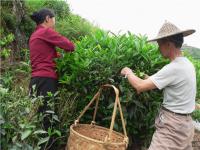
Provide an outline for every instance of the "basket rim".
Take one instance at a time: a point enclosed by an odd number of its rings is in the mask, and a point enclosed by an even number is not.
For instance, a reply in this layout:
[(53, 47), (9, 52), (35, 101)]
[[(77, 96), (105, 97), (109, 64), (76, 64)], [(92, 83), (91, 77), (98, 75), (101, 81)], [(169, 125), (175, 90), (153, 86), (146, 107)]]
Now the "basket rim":
[[(77, 132), (72, 128), (77, 126), (74, 124), (73, 123), (70, 127), (71, 132), (72, 132), (77, 135), (81, 137), (82, 138), (87, 139), (85, 140), (89, 140), (96, 143), (103, 144), (119, 145), (124, 145), (129, 144), (125, 142), (127, 141), (119, 142), (121, 143), (108, 142), (110, 141), (106, 142), (105, 142), (93, 139), (89, 137), (83, 135)], [(113, 130), (114, 133), (123, 137), (124, 138), (129, 138), (127, 137), (121, 133), (117, 132)], [(108, 130), (110, 130), (106, 128), (98, 125), (94, 125), (92, 126), (96, 126), (96, 127), (104, 129)], [(90, 124), (77, 124), (79, 125), (88, 126), (92, 124)]]

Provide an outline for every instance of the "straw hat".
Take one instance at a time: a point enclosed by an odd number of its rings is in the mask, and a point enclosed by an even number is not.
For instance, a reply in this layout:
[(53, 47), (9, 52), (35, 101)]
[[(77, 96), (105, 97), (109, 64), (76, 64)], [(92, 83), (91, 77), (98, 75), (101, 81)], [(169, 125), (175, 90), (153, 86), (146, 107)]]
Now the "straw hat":
[(167, 21), (165, 21), (165, 22), (159, 31), (158, 35), (153, 39), (152, 39), (147, 42), (153, 41), (157, 41), (157, 40), (165, 38), (171, 36), (175, 35), (180, 34), (182, 33), (184, 37), (194, 33), (196, 31), (193, 29), (183, 30), (183, 31), (181, 30), (173, 24)]

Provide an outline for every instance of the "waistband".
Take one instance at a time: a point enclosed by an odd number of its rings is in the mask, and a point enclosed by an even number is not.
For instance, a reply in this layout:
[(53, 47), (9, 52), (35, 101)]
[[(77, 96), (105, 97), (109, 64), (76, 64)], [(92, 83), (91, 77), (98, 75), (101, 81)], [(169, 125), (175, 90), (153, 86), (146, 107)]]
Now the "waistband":
[(161, 105), (161, 109), (165, 111), (169, 112), (176, 115), (187, 116), (191, 116), (191, 113), (185, 114), (177, 113), (170, 110), (162, 106)]

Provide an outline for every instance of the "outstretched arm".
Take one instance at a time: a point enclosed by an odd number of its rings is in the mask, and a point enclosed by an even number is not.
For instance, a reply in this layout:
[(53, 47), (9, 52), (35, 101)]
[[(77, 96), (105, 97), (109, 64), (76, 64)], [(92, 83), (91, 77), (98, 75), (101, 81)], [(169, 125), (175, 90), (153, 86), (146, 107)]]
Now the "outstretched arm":
[(132, 86), (134, 88), (135, 88), (138, 94), (142, 92), (157, 88), (154, 83), (149, 79), (151, 78), (144, 79), (144, 80), (138, 77), (134, 74), (130, 68), (126, 67), (121, 70), (121, 74), (126, 76), (127, 77), (129, 82)]
[(60, 48), (66, 50), (64, 51), (70, 52), (74, 51), (75, 47), (73, 43), (68, 39), (65, 37), (61, 35), (55, 31), (53, 29), (49, 28), (46, 33), (46, 37), (48, 38), (45, 38), (45, 40)]

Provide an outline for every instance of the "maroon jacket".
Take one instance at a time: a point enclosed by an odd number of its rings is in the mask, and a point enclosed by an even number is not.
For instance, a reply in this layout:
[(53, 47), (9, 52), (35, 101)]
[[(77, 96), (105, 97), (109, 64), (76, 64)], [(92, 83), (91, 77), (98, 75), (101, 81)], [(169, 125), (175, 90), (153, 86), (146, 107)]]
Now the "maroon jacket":
[(36, 29), (32, 34), (29, 41), (30, 55), (31, 64), (32, 70), (32, 77), (48, 77), (57, 79), (58, 78), (56, 73), (55, 71), (55, 67), (56, 65), (53, 59), (57, 57), (56, 49), (55, 48), (56, 46), (69, 52), (74, 51), (74, 44), (71, 42), (66, 38), (62, 36), (52, 29), (50, 28), (46, 28), (40, 25), (39, 24), (36, 28)]

